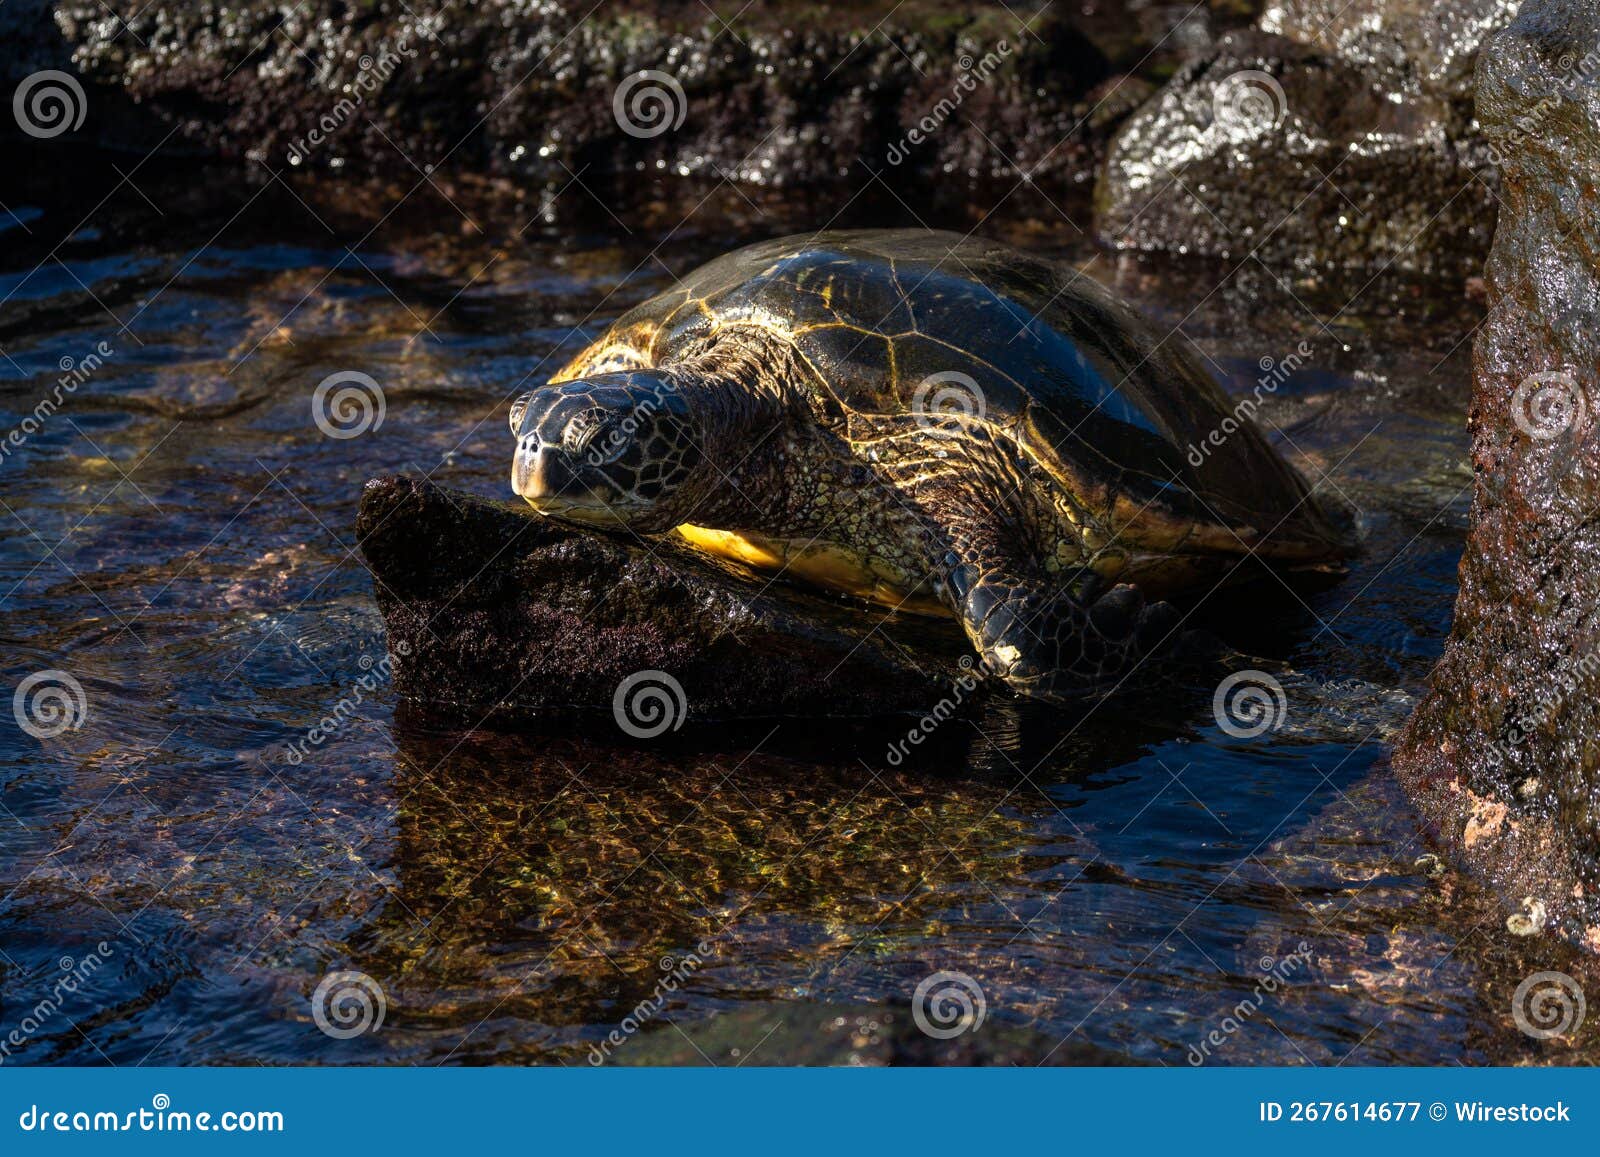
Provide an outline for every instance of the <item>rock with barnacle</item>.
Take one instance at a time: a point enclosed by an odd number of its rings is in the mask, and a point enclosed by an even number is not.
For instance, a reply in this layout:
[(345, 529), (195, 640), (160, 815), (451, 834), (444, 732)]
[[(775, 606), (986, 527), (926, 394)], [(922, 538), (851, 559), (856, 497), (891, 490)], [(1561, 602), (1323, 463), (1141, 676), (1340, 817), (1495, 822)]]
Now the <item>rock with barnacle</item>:
[(1591, 80), (1600, 67), (1600, 4), (1530, 0), (1510, 26), (1489, 40), (1478, 66), (1478, 116), (1501, 161), (1504, 203), (1487, 271), (1490, 312), (1476, 339), (1471, 421), (1476, 487), (1452, 633), (1425, 697), (1398, 742), (1393, 764), (1441, 844), (1493, 885), (1513, 912), (1507, 930), (1527, 936), (1546, 928), (1600, 953), (1600, 524), (1594, 516), (1600, 501), (1600, 354), (1589, 304), (1600, 299), (1600, 223), (1589, 209), (1596, 158), (1600, 156), (1600, 99)]

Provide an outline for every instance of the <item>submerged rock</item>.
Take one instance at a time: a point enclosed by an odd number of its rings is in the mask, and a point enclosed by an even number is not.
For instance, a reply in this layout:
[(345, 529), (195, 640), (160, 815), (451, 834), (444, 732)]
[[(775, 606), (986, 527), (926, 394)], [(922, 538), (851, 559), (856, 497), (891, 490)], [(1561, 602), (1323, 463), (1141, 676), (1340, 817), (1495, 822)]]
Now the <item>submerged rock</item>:
[(1114, 139), (1096, 198), (1097, 231), (1104, 242), (1121, 248), (1172, 250), (1305, 266), (1379, 266), (1462, 275), (1476, 272), (1494, 229), (1495, 179), (1490, 154), (1473, 121), (1471, 66), (1484, 35), (1511, 19), (1513, 0), (1469, 0), (1445, 6), (1402, 0), (1290, 0), (1267, 7), (1255, 29), (1234, 33), (1180, 71), (1162, 91), (1125, 122)]
[(1503, 206), (1487, 270), (1490, 313), (1476, 340), (1471, 424), (1477, 481), (1453, 630), (1426, 697), (1403, 733), (1393, 765), (1444, 846), (1492, 883), (1510, 910), (1508, 935), (1550, 930), (1600, 953), (1600, 519), (1600, 329), (1600, 220), (1592, 211), (1595, 170), (1600, 161), (1600, 2), (1528, 0), (1512, 25), (1491, 39), (1478, 66), (1478, 116), (1502, 164)]
[[(764, 1065), (873, 1067), (895, 1066), (1010, 1067), (1019, 1065), (1058, 1067), (1086, 1066), (1135, 1067), (1151, 1063), (1077, 1039), (1063, 1040), (1029, 1027), (1005, 1023), (985, 1010), (978, 1016), (959, 1004), (960, 980), (977, 983), (959, 973), (934, 973), (932, 979), (951, 978), (943, 990), (947, 1007), (932, 1009), (903, 1002), (892, 1004), (844, 1004), (795, 999), (747, 1004), (701, 1020), (680, 1024), (677, 1032), (654, 1026), (613, 1050), (603, 1041), (584, 1056), (590, 1064), (647, 1065)], [(933, 1020), (935, 1014), (947, 1014), (944, 1022)]]
[(500, 719), (594, 716), (645, 739), (697, 721), (807, 714), (861, 716), (929, 709), (946, 697), (957, 705), (978, 687), (964, 640), (952, 622), (870, 613), (733, 568), (688, 547), (577, 531), (523, 509), (398, 476), (369, 482), (363, 494), (356, 530), (388, 629), (394, 686), (403, 698), (472, 723)]

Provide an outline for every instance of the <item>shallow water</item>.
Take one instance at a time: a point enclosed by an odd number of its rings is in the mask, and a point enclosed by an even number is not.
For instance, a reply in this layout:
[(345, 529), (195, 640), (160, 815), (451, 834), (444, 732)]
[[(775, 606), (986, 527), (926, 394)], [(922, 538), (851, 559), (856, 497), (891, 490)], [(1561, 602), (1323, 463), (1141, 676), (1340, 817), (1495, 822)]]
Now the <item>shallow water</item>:
[[(953, 199), (972, 208), (912, 207), (879, 186), (860, 196), (683, 185), (633, 190), (367, 187), (186, 167), (86, 155), (71, 172), (22, 162), (0, 177), (0, 429), (20, 428), (62, 375), (105, 343), (100, 363), (1, 463), (0, 616), (6, 687), (50, 669), (82, 685), (82, 725), (45, 739), (0, 726), (0, 1034), (26, 1024), (3, 1058), (22, 1063), (583, 1063), (642, 1001), (654, 1012), (608, 1052), (614, 1062), (926, 1061), (1220, 1063), (1570, 1062), (1593, 1040), (1534, 1041), (1515, 1028), (1510, 993), (1529, 971), (1572, 966), (1563, 948), (1514, 941), (1481, 893), (1450, 873), (1430, 876), (1416, 823), (1382, 759), (1446, 633), (1471, 485), (1464, 430), (1471, 332), (1481, 314), (1459, 285), (1106, 256), (1080, 232), (1087, 208), (1052, 205), (1027, 186)], [(669, 750), (598, 734), (506, 733), (416, 717), (383, 686), (384, 632), (351, 530), (362, 481), (403, 469), (488, 495), (507, 495), (507, 402), (671, 276), (742, 242), (810, 228), (919, 223), (984, 233), (1081, 264), (1201, 350), (1236, 394), (1306, 346), (1303, 362), (1261, 412), (1289, 455), (1360, 509), (1371, 547), (1340, 582), (1289, 586), (1275, 580), (1201, 599), (1191, 620), (1286, 689), (1281, 729), (1241, 739), (1217, 726), (1213, 676), (1171, 678), (1071, 713), (995, 700), (893, 767), (886, 728), (784, 723), (750, 732), (691, 733)], [(386, 393), (382, 425), (352, 439), (327, 438), (312, 420), (312, 390), (336, 371), (369, 373)], [(982, 990), (983, 1027), (943, 1042), (910, 1027), (917, 984), (937, 971), (963, 972)], [(383, 1027), (343, 1040), (318, 1029), (310, 997), (330, 970), (365, 972), (384, 992)], [(344, 723), (296, 764), (287, 750), (343, 701)], [(92, 957), (99, 969), (39, 1017), (39, 1001)]]

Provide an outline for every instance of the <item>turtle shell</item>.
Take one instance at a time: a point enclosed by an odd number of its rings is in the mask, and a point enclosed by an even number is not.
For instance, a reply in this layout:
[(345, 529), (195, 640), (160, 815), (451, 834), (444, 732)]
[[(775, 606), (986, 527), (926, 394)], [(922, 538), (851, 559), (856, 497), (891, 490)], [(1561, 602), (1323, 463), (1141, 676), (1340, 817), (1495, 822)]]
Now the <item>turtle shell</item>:
[(785, 334), (815, 373), (808, 384), (820, 420), (847, 428), (851, 418), (924, 413), (943, 385), (964, 393), (963, 411), (1010, 436), (1032, 462), (1036, 476), (1054, 480), (1123, 533), (1182, 526), (1187, 537), (1210, 528), (1216, 549), (1259, 548), (1268, 556), (1323, 556), (1350, 542), (1348, 521), (1310, 497), (1304, 482), (1271, 448), (1251, 422), (1237, 418), (1227, 397), (1177, 334), (1163, 335), (1093, 280), (1057, 263), (981, 239), (925, 230), (824, 231), (758, 243), (714, 260), (625, 315), (557, 379), (630, 364), (663, 365), (703, 347), (703, 338), (729, 326), (753, 325)]

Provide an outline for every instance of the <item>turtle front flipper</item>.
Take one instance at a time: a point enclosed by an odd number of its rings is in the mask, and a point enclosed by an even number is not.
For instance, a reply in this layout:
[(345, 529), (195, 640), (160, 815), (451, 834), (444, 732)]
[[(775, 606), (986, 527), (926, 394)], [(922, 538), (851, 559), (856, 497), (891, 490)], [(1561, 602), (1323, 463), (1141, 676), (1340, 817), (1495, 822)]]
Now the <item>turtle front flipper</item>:
[(1111, 690), (1145, 658), (1165, 646), (1176, 633), (1179, 614), (1167, 603), (1147, 603), (1137, 588), (1125, 584), (1110, 587), (1086, 570), (1075, 584), (1030, 574), (1030, 567), (1002, 563), (992, 557), (956, 560), (945, 583), (948, 596), (987, 671), (1021, 694), (1040, 699), (1069, 699)]

